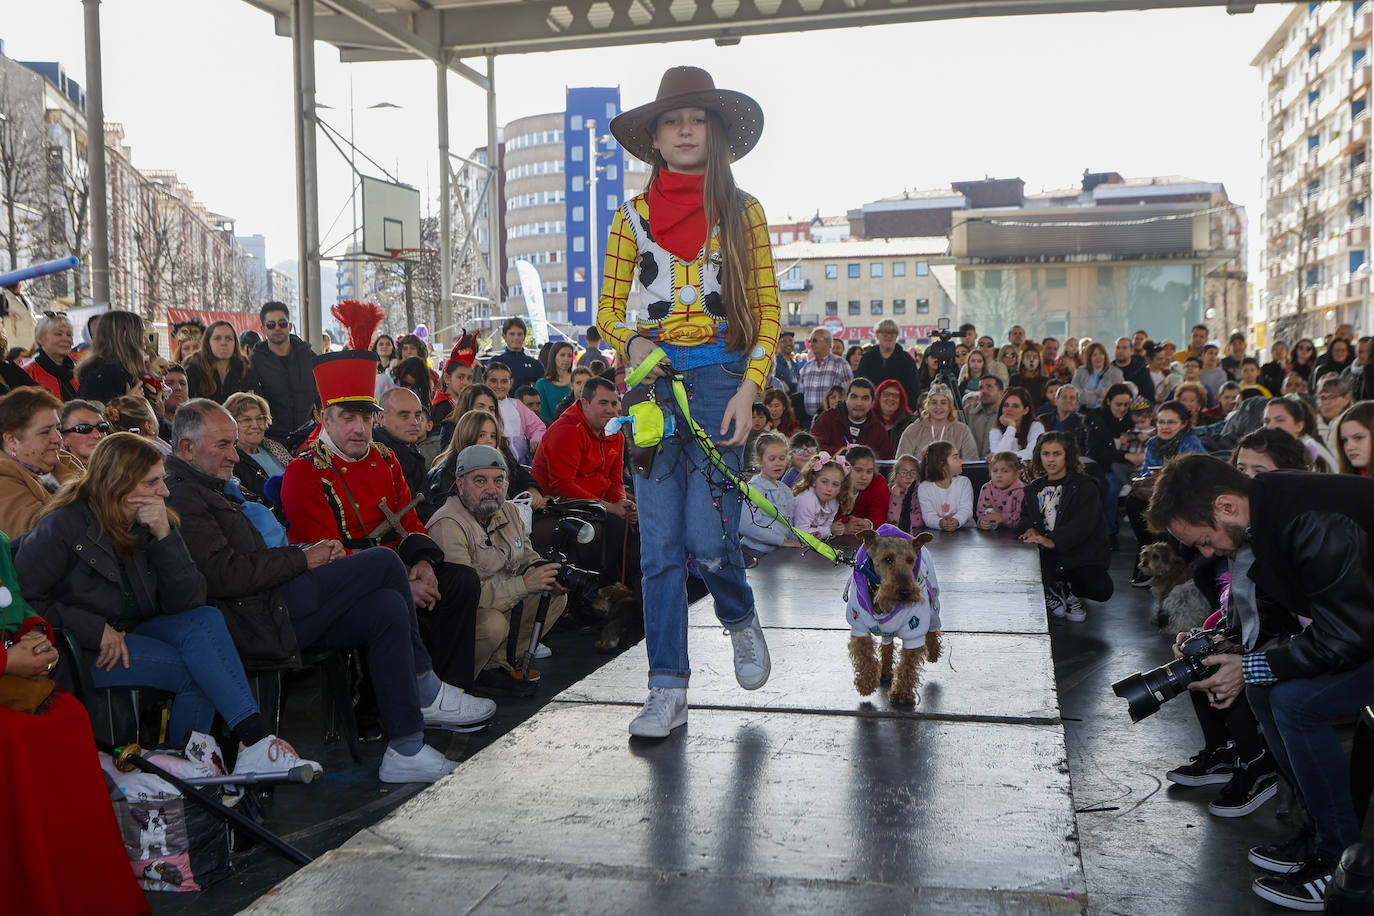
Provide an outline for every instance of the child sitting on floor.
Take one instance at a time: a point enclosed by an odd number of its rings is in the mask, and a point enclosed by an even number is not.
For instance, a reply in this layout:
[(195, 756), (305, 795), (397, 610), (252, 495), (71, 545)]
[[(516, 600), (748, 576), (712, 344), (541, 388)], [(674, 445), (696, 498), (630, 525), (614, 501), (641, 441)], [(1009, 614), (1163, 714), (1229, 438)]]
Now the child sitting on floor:
[(844, 533), (845, 525), (837, 517), (841, 511), (848, 511), (852, 506), (848, 461), (842, 456), (832, 456), (822, 450), (810, 461), (798, 483), (794, 486), (793, 523), (796, 528), (821, 538)]
[(818, 451), (818, 443), (814, 436), (808, 432), (800, 431), (791, 436), (788, 453), (790, 465), (782, 478), (782, 483), (789, 488), (793, 488), (801, 478), (806, 468)]
[(973, 517), (973, 494), (970, 480), (962, 475), (962, 465), (960, 455), (954, 444), (946, 441), (934, 441), (927, 447), (921, 461), (921, 482), (917, 488), (917, 497), (925, 527), (951, 531), (971, 524)]
[[(793, 495), (790, 489), (782, 484), (781, 478), (787, 466), (787, 443), (785, 437), (775, 432), (767, 431), (758, 436), (754, 458), (760, 472), (749, 481), (752, 487), (768, 499), (769, 503), (778, 510), (782, 518), (790, 522), (793, 514)], [(742, 500), (739, 528), (741, 543), (747, 563), (753, 561), (779, 547), (796, 547), (800, 545), (779, 521), (771, 518), (747, 500)]]
[(1110, 552), (1097, 484), (1084, 473), (1075, 436), (1064, 432), (1050, 432), (1041, 437), (1034, 447), (1031, 472), (1037, 476), (1027, 488), (1019, 526), (1021, 540), (1038, 545), (1046, 605), (1050, 615), (1080, 622), (1087, 618), (1080, 597), (1103, 602), (1111, 597), (1115, 588), (1108, 574)]
[(989, 465), (990, 480), (981, 487), (976, 503), (978, 507), (977, 526), (984, 530), (996, 530), (999, 526), (1016, 527), (1020, 518), (1025, 485), (1020, 478), (1021, 461), (1014, 452), (1002, 451), (992, 456)]
[[(901, 522), (904, 498), (908, 492), (914, 493), (919, 482), (919, 462), (912, 454), (897, 455), (889, 481), (889, 500), (887, 520), (890, 524), (897, 525), (910, 534), (911, 519), (904, 526)], [(915, 503), (913, 507), (916, 514), (915, 527), (919, 528), (924, 526), (919, 516), (919, 503)]]
[(846, 533), (855, 535), (863, 530), (876, 529), (886, 522), (889, 500), (887, 480), (877, 473), (876, 458), (872, 449), (866, 446), (855, 445), (847, 448), (843, 454), (850, 463), (851, 470), (850, 479), (854, 502), (852, 510), (846, 515)]

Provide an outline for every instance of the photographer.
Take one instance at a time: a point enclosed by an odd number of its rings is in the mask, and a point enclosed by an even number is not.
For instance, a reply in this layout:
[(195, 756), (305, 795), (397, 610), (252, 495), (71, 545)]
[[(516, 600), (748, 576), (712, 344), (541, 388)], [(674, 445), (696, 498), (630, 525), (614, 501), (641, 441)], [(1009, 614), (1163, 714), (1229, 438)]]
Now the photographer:
[[(481, 581), (475, 658), (477, 691), (501, 695), (529, 696), (536, 693), (538, 673), (532, 669), (526, 681), (514, 667), (528, 649), (541, 592), (559, 592), (550, 603), (543, 630), (547, 634), (567, 606), (564, 591), (555, 581), (560, 564), (543, 562), (531, 543), (517, 509), (505, 499), (507, 467), (500, 453), (488, 445), (471, 445), (456, 455), (454, 492), (429, 522), (429, 534), (443, 550), (447, 561), (473, 567)], [(519, 621), (514, 646), (510, 643), (512, 615)]]
[[(1374, 483), (1357, 477), (1272, 470), (1251, 479), (1226, 463), (1206, 455), (1182, 455), (1160, 472), (1146, 517), (1152, 530), (1169, 533), (1208, 556), (1231, 557), (1232, 602), (1239, 601), (1243, 652), (1207, 656), (1202, 662), (1218, 669), (1189, 688), (1206, 693), (1215, 709), (1227, 709), (1243, 691), (1264, 732), (1278, 767), (1299, 794), (1315, 833), (1283, 844), (1253, 848), (1250, 862), (1277, 874), (1256, 880), (1255, 894), (1280, 905), (1300, 909), (1319, 909), (1341, 851), (1362, 837), (1350, 792), (1348, 762), (1330, 718), (1374, 702), (1374, 568), (1370, 555), (1370, 526), (1374, 524)], [(1310, 618), (1307, 628), (1263, 651), (1255, 650), (1260, 629), (1254, 594), (1268, 595), (1289, 617), (1287, 629), (1298, 631), (1298, 616)]]

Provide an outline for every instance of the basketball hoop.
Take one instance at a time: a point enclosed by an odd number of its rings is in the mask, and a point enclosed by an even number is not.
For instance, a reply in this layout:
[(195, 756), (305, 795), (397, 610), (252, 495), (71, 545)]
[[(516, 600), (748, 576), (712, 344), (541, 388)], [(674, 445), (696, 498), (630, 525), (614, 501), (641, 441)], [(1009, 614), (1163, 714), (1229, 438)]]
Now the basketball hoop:
[(388, 250), (390, 258), (395, 261), (405, 261), (416, 262), (420, 261), (425, 254), (436, 254), (438, 249), (424, 248), (397, 248)]

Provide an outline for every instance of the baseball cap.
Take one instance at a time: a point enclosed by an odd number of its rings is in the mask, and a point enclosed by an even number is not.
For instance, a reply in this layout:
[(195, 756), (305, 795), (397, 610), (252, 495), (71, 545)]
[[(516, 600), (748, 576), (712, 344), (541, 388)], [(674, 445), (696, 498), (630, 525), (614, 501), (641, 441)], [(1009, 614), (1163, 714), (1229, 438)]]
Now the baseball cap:
[(498, 469), (504, 472), (508, 470), (501, 454), (496, 448), (486, 445), (472, 445), (465, 448), (457, 454), (455, 473), (457, 477), (462, 477), (471, 472), (482, 469)]

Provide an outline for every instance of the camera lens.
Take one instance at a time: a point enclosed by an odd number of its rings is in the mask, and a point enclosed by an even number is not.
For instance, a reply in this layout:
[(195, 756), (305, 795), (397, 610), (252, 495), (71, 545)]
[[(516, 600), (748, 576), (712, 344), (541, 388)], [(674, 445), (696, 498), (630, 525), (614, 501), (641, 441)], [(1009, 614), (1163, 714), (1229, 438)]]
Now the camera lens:
[(1185, 690), (1198, 677), (1193, 664), (1188, 658), (1182, 658), (1152, 670), (1128, 676), (1112, 685), (1114, 693), (1128, 702), (1128, 711), (1133, 722), (1138, 722), (1158, 711), (1163, 704)]

